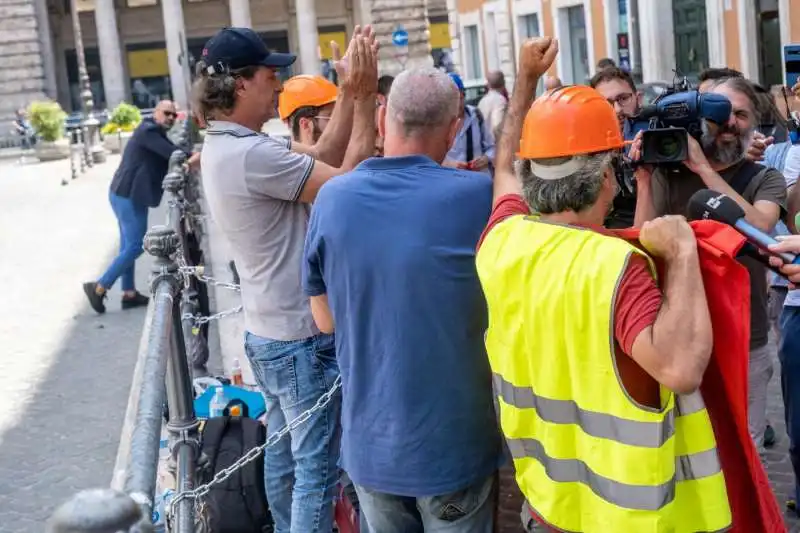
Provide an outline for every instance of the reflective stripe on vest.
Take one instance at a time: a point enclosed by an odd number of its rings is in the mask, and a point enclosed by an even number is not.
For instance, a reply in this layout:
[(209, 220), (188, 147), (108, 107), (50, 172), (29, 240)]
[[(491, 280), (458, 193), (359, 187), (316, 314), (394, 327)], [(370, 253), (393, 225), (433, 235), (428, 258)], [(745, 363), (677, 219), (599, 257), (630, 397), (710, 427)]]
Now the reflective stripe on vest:
[(645, 407), (632, 400), (619, 381), (613, 337), (613, 317), (617, 288), (631, 255), (641, 253), (625, 241), (577, 228), (541, 223), (527, 217), (512, 217), (499, 224), (487, 235), (477, 255), (478, 271), (488, 305), (490, 326), (485, 338), (500, 410), (501, 425), (515, 463), (518, 484), (535, 513), (557, 530), (591, 532), (691, 533), (724, 530), (732, 524), (712, 427), (700, 394), (676, 396), (662, 386), (660, 409)]

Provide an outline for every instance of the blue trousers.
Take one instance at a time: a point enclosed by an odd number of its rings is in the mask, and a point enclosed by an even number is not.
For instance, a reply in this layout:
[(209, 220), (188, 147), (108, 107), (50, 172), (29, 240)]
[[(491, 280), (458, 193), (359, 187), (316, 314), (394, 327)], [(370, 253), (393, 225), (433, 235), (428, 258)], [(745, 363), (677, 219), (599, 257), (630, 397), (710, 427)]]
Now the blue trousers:
[(128, 198), (109, 193), (109, 198), (112, 209), (117, 219), (120, 233), (120, 249), (119, 253), (112, 263), (97, 282), (104, 288), (109, 290), (121, 276), (122, 291), (135, 291), (134, 269), (136, 260), (143, 252), (143, 241), (147, 228), (148, 207), (134, 203)]
[[(327, 406), (265, 451), (265, 485), (268, 500), (275, 524), (275, 533), (328, 533), (332, 532), (334, 512), (333, 502), (340, 471), (337, 465), (339, 456), (341, 396), (337, 394)], [(245, 336), (245, 351), (267, 405), (267, 432), (270, 437), (292, 420), (313, 406), (322, 394), (328, 391), (339, 374), (333, 335), (322, 334), (302, 340), (284, 341), (263, 338), (248, 332)]]
[(782, 334), (779, 349), (779, 357), (781, 364), (781, 382), (785, 413), (786, 426), (790, 441), (789, 453), (795, 475), (796, 487), (796, 501), (800, 501), (800, 451), (800, 307), (788, 306), (783, 309), (780, 320)]

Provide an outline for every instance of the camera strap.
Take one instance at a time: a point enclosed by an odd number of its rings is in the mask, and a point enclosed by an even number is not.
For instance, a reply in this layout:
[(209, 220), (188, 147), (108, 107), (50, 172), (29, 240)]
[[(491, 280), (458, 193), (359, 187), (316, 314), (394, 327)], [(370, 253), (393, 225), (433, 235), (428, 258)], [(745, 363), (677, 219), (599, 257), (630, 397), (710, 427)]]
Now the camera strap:
[(767, 170), (767, 167), (752, 162), (748, 160), (743, 163), (731, 179), (729, 185), (740, 195), (744, 197), (745, 192), (752, 181), (756, 177), (761, 173)]

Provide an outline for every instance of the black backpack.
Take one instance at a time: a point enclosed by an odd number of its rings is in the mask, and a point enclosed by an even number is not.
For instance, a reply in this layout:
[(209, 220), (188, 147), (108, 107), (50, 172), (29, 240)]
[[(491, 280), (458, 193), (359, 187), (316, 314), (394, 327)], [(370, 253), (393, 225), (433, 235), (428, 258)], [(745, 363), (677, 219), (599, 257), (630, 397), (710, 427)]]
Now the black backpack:
[[(264, 480), (264, 462), (263, 455), (240, 469), (224, 482), (212, 488), (204, 500), (207, 510), (209, 531), (213, 533), (272, 533), (274, 529), (273, 522), (266, 498)], [(202, 449), (208, 460), (208, 466), (202, 483), (210, 481), (216, 473), (230, 466), (254, 447), (263, 445), (266, 440), (266, 429), (259, 421), (246, 417), (246, 405), (242, 404), (244, 415), (235, 417), (227, 416), (210, 418), (206, 422), (202, 432)]]

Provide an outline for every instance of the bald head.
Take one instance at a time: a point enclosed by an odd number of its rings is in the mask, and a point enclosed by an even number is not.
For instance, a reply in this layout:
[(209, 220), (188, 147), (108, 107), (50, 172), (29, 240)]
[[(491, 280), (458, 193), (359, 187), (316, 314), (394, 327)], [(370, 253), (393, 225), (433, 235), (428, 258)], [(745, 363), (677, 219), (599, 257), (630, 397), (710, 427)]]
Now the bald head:
[(435, 68), (408, 69), (398, 75), (393, 84), (389, 95), (384, 124), (385, 134), (385, 152), (386, 156), (419, 154), (427, 155), (437, 161), (441, 161), (449, 149), (452, 139), (457, 129), (460, 100), (459, 90), (448, 75)]
[(166, 128), (171, 128), (177, 118), (177, 110), (174, 102), (167, 100), (161, 100), (156, 106), (153, 115), (154, 120)]
[(548, 76), (545, 81), (544, 86), (546, 91), (557, 89), (562, 87), (563, 85), (561, 81), (558, 77), (552, 76)]
[(503, 73), (500, 71), (491, 71), (487, 76), (487, 83), (489, 88), (495, 90), (501, 90), (505, 88), (505, 81)]

